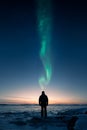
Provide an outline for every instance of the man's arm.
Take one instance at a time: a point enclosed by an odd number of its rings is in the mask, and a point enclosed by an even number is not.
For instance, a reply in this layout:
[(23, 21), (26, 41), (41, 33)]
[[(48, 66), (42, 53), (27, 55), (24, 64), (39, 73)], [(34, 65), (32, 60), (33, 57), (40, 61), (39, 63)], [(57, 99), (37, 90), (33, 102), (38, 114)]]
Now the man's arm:
[(48, 96), (47, 99), (46, 105), (48, 105)]

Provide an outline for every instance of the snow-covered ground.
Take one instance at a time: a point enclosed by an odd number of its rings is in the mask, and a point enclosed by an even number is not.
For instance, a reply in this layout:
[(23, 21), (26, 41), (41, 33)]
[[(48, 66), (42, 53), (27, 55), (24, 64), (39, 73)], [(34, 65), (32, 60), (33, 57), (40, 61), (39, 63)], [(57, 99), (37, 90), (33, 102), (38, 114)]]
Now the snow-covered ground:
[[(87, 106), (68, 106), (62, 106), (62, 107), (58, 105), (54, 106), (49, 106), (48, 109), (48, 117), (45, 119), (40, 117), (40, 108), (39, 106), (31, 106), (27, 105), (21, 106), (16, 105), (18, 106), (13, 105), (13, 106), (2, 105), (1, 107), (0, 105), (0, 130), (87, 130)], [(31, 108), (33, 107), (33, 111)]]

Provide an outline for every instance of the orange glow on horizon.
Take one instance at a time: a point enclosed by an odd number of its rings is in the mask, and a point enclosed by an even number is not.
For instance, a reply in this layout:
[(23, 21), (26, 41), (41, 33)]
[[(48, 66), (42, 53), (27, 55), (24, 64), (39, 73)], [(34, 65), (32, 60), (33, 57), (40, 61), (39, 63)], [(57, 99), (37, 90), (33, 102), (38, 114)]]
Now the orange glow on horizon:
[[(1, 103), (5, 103), (18, 104), (38, 104), (38, 99), (34, 99), (30, 100), (26, 99), (15, 99), (17, 98), (13, 99), (9, 98), (10, 99), (4, 99), (4, 101), (0, 102)], [(50, 98), (52, 99), (49, 98), (49, 104), (87, 104), (87, 102), (77, 101), (78, 100), (75, 101), (70, 99), (64, 98), (60, 99), (56, 100), (58, 99), (54, 99)]]
[[(9, 95), (8, 93), (9, 96), (6, 96), (6, 95), (1, 98), (4, 100), (0, 100), (0, 103), (12, 103), (27, 104), (38, 104), (38, 100), (40, 95), (41, 95), (41, 91), (39, 87), (35, 89), (33, 88), (29, 89), (31, 88), (23, 89), (25, 88), (17, 90), (16, 90), (13, 92), (9, 91)], [(57, 91), (54, 89), (47, 88), (45, 92), (48, 97), (49, 101), (49, 104), (87, 104), (87, 101), (84, 99), (83, 99), (77, 95), (76, 95), (72, 93), (72, 94), (67, 91), (66, 92), (62, 90), (61, 92), (61, 90), (57, 90)]]

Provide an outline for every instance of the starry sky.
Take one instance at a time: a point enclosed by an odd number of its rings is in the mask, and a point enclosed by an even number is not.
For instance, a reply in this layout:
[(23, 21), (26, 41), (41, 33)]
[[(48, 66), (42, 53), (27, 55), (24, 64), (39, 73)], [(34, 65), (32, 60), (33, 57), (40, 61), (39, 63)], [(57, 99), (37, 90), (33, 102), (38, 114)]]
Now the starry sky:
[[(41, 46), (38, 33), (37, 24), (37, 7), (36, 0), (23, 1), (15, 0), (4, 0), (0, 2), (0, 103), (28, 103), (38, 103), (38, 98), (41, 93), (41, 89), (39, 85), (38, 80), (41, 74), (44, 70), (39, 54)], [(73, 0), (52, 0), (52, 7), (51, 13), (52, 21), (51, 43), (50, 41), (51, 51), (52, 77), (45, 91), (49, 98), (51, 103), (87, 103), (87, 5), (85, 1)]]

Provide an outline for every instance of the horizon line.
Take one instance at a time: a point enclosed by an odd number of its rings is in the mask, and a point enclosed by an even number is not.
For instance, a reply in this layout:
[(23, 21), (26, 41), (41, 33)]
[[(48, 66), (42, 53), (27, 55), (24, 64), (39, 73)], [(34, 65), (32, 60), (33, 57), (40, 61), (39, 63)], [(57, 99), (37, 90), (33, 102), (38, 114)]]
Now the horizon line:
[[(51, 105), (87, 105), (87, 103), (49, 103), (48, 106)], [(19, 105), (17, 104), (22, 105), (40, 105), (37, 103), (12, 103), (8, 102), (10, 103), (0, 103), (0, 105), (11, 105), (9, 104), (15, 105)]]

